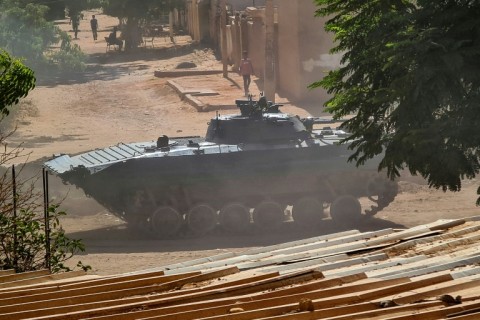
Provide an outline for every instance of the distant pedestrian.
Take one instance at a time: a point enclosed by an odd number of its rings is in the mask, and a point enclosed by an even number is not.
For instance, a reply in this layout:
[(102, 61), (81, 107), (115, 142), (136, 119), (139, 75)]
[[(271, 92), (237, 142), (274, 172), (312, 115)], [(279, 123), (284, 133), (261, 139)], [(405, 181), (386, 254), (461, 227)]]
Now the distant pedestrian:
[(239, 71), (240, 75), (242, 75), (244, 83), (244, 86), (245, 96), (248, 96), (249, 92), (249, 86), (251, 82), (251, 77), (254, 73), (253, 66), (249, 58), (248, 59), (248, 55), (247, 51), (243, 51), (243, 57), (240, 63)]
[(97, 20), (95, 17), (95, 15), (92, 15), (92, 19), (90, 21), (91, 28), (94, 40), (97, 40), (98, 21)]
[(79, 15), (76, 14), (72, 16), (71, 19), (72, 28), (74, 33), (75, 39), (78, 39), (77, 35), (78, 35), (80, 19), (79, 20)]

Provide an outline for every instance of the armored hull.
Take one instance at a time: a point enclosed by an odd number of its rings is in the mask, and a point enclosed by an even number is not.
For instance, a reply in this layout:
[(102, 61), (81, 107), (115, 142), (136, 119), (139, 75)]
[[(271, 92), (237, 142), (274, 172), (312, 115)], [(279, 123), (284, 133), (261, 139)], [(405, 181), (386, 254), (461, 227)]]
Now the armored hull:
[[(299, 118), (271, 108), (258, 110), (256, 102), (239, 102), (242, 114), (212, 118), (205, 138), (189, 137), (170, 139), (164, 136), (150, 142), (123, 144), (95, 150), (75, 156), (62, 155), (45, 163), (46, 167), (61, 177), (63, 181), (80, 187), (90, 196), (135, 228), (139, 228), (157, 237), (174, 237), (184, 225), (192, 234), (201, 235), (209, 232), (218, 225), (230, 232), (242, 232), (250, 228), (273, 229), (285, 220), (285, 209), (291, 205), (294, 222), (309, 225), (321, 221), (325, 209), (330, 208), (330, 215), (335, 219), (351, 219), (374, 214), (392, 202), (397, 192), (397, 184), (377, 173), (375, 162), (370, 163), (370, 167), (357, 168), (347, 161), (351, 151), (344, 145), (337, 144), (345, 133), (341, 131), (325, 130), (315, 133), (307, 129)], [(369, 197), (375, 204), (362, 213), (359, 197)]]

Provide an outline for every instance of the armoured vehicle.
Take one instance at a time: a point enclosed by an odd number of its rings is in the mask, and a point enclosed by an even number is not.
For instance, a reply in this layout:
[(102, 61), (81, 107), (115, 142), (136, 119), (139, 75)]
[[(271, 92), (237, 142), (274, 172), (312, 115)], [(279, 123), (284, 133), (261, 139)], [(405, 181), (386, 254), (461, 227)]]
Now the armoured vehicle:
[[(175, 237), (181, 229), (195, 235), (202, 235), (211, 231), (218, 225), (229, 232), (243, 232), (250, 228), (258, 228), (262, 230), (274, 229), (286, 220), (302, 225), (312, 225), (321, 221), (328, 208), (331, 219), (350, 221), (373, 215), (391, 203), (397, 194), (397, 184), (379, 173), (375, 161), (368, 167), (357, 167), (347, 161), (351, 152), (345, 145), (337, 143), (348, 134), (343, 131), (330, 129), (312, 130), (315, 119), (303, 119), (280, 111), (279, 106), (266, 101), (263, 96), (257, 102), (251, 98), (236, 101), (240, 114), (218, 115), (210, 121), (205, 137), (183, 137), (171, 139), (164, 135), (153, 141), (137, 143), (123, 143), (73, 156), (63, 155), (56, 157), (45, 163), (46, 168), (60, 176), (63, 181), (81, 188), (90, 196), (132, 226), (160, 238)], [(368, 197), (374, 204), (362, 212), (360, 201), (361, 197)], [(286, 215), (288, 205), (291, 210), (291, 216)]]

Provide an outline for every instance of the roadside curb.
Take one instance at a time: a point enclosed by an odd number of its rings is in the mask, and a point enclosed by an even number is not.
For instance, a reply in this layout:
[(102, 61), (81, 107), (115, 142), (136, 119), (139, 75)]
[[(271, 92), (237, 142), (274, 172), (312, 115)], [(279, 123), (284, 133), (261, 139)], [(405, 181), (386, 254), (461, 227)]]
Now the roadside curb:
[(203, 75), (207, 75), (222, 74), (223, 70), (170, 70), (166, 71), (155, 71), (154, 74), (155, 76), (160, 78), (165, 77), (177, 77), (186, 76)]
[(186, 101), (200, 112), (204, 112), (217, 110), (232, 109), (237, 107), (233, 104), (213, 104), (204, 103), (196, 97), (203, 96), (215, 96), (220, 94), (214, 90), (206, 89), (207, 90), (189, 89), (191, 90), (186, 89), (175, 80), (167, 80), (167, 85), (174, 89), (177, 93), (181, 99)]

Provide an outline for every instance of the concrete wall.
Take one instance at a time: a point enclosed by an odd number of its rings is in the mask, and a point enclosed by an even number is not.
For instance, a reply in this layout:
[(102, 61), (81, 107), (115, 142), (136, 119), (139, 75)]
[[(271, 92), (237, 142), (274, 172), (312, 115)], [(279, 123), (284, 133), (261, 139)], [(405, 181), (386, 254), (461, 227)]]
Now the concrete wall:
[(186, 3), (186, 23), (188, 31), (194, 41), (204, 41), (210, 39), (210, 25), (209, 21), (210, 17), (210, 6), (209, 2), (204, 1), (199, 3), (196, 1), (191, 1)]
[(290, 0), (282, 1), (278, 8), (278, 46), (279, 50), (278, 55), (279, 62), (278, 69), (278, 89), (291, 99), (306, 101), (313, 101), (320, 106), (328, 99), (328, 94), (322, 89), (309, 90), (307, 87), (314, 82), (320, 80), (326, 72), (335, 68), (339, 65), (339, 55), (333, 56), (328, 53), (333, 43), (332, 37), (324, 31), (324, 19), (314, 17), (314, 12), (317, 8), (311, 0)]
[[(276, 7), (275, 45), (277, 49), (275, 58), (276, 66), (277, 91), (283, 96), (291, 100), (312, 103), (320, 108), (329, 98), (328, 94), (322, 89), (308, 89), (308, 86), (316, 81), (321, 80), (327, 72), (339, 66), (340, 55), (330, 55), (329, 51), (333, 44), (332, 36), (324, 31), (324, 19), (314, 17), (314, 13), (317, 8), (312, 0), (273, 0)], [(256, 76), (263, 78), (265, 62), (265, 15), (264, 8), (259, 7), (263, 1), (255, 0), (257, 8), (251, 8), (250, 0), (228, 0), (228, 4), (241, 10), (245, 7), (249, 7), (246, 12), (248, 19), (240, 22), (241, 28), (239, 36), (235, 35), (235, 26), (227, 28), (228, 57), (229, 63), (236, 66), (240, 58), (239, 51), (247, 49), (253, 64)], [(208, 4), (201, 14), (196, 0), (191, 2), (189, 9), (195, 12), (189, 12), (191, 33), (195, 40), (201, 40), (207, 33), (218, 50), (221, 48), (221, 35), (218, 17), (219, 11), (218, 0), (201, 1)], [(209, 19), (209, 27), (205, 23), (205, 19)], [(230, 17), (231, 23), (235, 17)], [(259, 84), (262, 89), (262, 79)]]
[(210, 26), (209, 21), (210, 11), (210, 7), (209, 3), (205, 2), (201, 2), (203, 3), (200, 3), (198, 8), (199, 22), (199, 41), (209, 41), (210, 39)]

